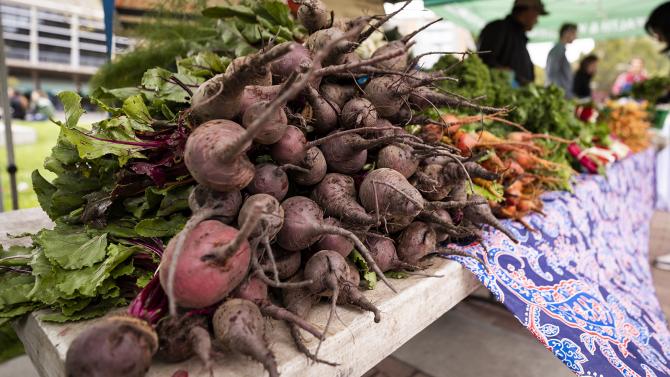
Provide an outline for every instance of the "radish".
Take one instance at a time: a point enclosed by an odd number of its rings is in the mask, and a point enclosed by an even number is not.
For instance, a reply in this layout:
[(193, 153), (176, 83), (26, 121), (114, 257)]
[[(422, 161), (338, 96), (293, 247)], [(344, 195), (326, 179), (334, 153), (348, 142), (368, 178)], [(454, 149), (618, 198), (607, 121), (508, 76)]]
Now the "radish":
[(141, 377), (145, 375), (151, 366), (151, 360), (158, 348), (158, 339), (156, 333), (148, 323), (137, 318), (122, 316), (116, 316), (102, 320), (86, 329), (74, 339), (67, 351), (65, 363), (65, 375), (73, 377), (86, 377), (90, 376), (113, 377)]

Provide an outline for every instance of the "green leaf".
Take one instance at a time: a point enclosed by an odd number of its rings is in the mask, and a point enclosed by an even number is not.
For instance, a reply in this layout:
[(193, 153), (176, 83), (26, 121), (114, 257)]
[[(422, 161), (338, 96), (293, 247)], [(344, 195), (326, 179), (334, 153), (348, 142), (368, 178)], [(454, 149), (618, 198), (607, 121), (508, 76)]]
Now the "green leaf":
[(101, 232), (107, 233), (111, 236), (119, 237), (124, 238), (134, 238), (139, 236), (134, 229), (137, 224), (137, 221), (131, 218), (124, 218), (120, 219), (116, 219), (107, 223), (107, 225), (99, 230)]
[(377, 283), (377, 276), (375, 272), (369, 270), (369, 267), (366, 261), (363, 257), (358, 250), (354, 249), (349, 256), (350, 260), (357, 266), (361, 274), (361, 278), (366, 284), (366, 288), (370, 290), (374, 289)]
[(48, 214), (50, 218), (54, 219), (56, 214), (51, 210), (52, 198), (54, 194), (57, 190), (57, 188), (44, 178), (36, 168), (31, 174), (33, 189), (37, 196), (39, 204), (44, 211)]
[(126, 260), (133, 254), (140, 249), (136, 247), (129, 247), (113, 244), (108, 246), (107, 251), (107, 258), (102, 262), (92, 266), (77, 270), (72, 270), (68, 271), (62, 270), (58, 271), (58, 282), (55, 287), (64, 295), (61, 297), (71, 298), (79, 295), (89, 297), (95, 297), (99, 288), (107, 279), (111, 277), (111, 273), (118, 265)]
[(125, 165), (128, 160), (132, 158), (146, 158), (140, 151), (144, 148), (140, 146), (115, 143), (95, 139), (80, 130), (61, 127), (61, 135), (76, 147), (80, 158), (85, 159), (92, 160), (109, 154), (117, 156), (121, 166)]
[(134, 87), (127, 87), (123, 88), (109, 89), (102, 87), (98, 87), (90, 96), (99, 100), (106, 101), (123, 101), (132, 96), (139, 94), (143, 94), (143, 92), (140, 88)]
[(158, 216), (165, 216), (173, 214), (173, 213), (189, 209), (188, 198), (190, 194), (192, 187), (182, 187), (174, 190), (170, 190), (161, 201), (160, 206), (156, 214)]
[(13, 305), (26, 303), (30, 302), (29, 294), (35, 282), (35, 278), (29, 274), (8, 272), (6, 273), (0, 274), (0, 310), (4, 310), (5, 308)]
[(292, 23), (290, 15), (290, 10), (288, 6), (282, 2), (275, 0), (265, 1), (259, 3), (264, 9), (273, 19), (276, 24), (284, 26), (292, 26)]
[(83, 228), (77, 228), (71, 227), (63, 229), (63, 227), (58, 227), (53, 230), (43, 230), (37, 237), (37, 241), (41, 246), (46, 257), (53, 263), (58, 264), (61, 268), (70, 270), (83, 268), (92, 266), (105, 258), (107, 245), (107, 233), (90, 237)]
[(177, 214), (168, 219), (162, 218), (153, 218), (140, 221), (135, 228), (135, 230), (141, 237), (164, 237), (173, 236), (182, 229), (186, 222), (186, 218), (182, 214)]
[(102, 316), (112, 309), (126, 304), (127, 300), (122, 297), (116, 297), (98, 301), (98, 302), (87, 306), (82, 310), (72, 313), (54, 312), (42, 314), (38, 317), (40, 320), (48, 322), (62, 323), (74, 321), (86, 320)]
[(252, 23), (256, 21), (256, 16), (252, 9), (248, 7), (240, 5), (229, 5), (225, 6), (221, 6), (211, 7), (207, 8), (202, 11), (203, 16), (213, 18), (224, 18), (237, 17), (242, 19), (247, 22), (251, 22)]
[(122, 110), (129, 118), (134, 120), (142, 124), (151, 124), (152, 120), (149, 111), (144, 102), (142, 95), (138, 94), (126, 99), (123, 103)]
[(0, 363), (1, 363), (24, 353), (24, 349), (22, 344), (20, 340), (11, 326), (9, 322), (0, 324)]
[(154, 68), (147, 71), (144, 75), (142, 81), (142, 85), (153, 92), (157, 98), (167, 101), (186, 104), (190, 104), (190, 94), (180, 86), (170, 81), (173, 76), (186, 85), (199, 85), (203, 80), (191, 75), (180, 73), (175, 74), (162, 68)]
[(68, 128), (72, 128), (76, 127), (80, 118), (85, 112), (81, 106), (81, 97), (77, 93), (70, 91), (64, 91), (58, 94), (58, 96), (63, 105), (66, 118), (65, 125)]

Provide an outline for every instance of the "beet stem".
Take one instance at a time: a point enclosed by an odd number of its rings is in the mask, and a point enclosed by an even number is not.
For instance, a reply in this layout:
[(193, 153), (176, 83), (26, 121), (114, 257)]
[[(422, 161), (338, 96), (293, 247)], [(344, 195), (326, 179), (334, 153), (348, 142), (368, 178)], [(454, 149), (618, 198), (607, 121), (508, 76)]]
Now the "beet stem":
[(388, 14), (382, 18), (374, 25), (372, 25), (366, 30), (359, 35), (358, 42), (359, 44), (364, 42), (368, 38), (377, 30), (383, 25), (407, 7), (413, 0), (407, 0), (400, 8), (393, 12)]
[(210, 260), (218, 264), (222, 264), (235, 254), (241, 246), (243, 242), (247, 241), (252, 232), (254, 231), (262, 217), (261, 214), (263, 210), (260, 204), (255, 204), (253, 208), (251, 209), (250, 214), (233, 240), (225, 245), (218, 247), (216, 247), (207, 254), (202, 257), (203, 261)]
[(403, 37), (401, 40), (404, 44), (406, 44), (414, 37), (419, 33), (426, 29), (434, 24), (443, 20), (444, 19), (440, 17), (440, 18), (430, 22), (411, 33)]
[(317, 71), (316, 76), (326, 76), (353, 70), (365, 66), (370, 66), (382, 61), (385, 61), (396, 57), (401, 55), (406, 52), (400, 49), (396, 49), (388, 53), (380, 55), (379, 56), (354, 62), (347, 63), (338, 65), (334, 65), (322, 68)]
[[(305, 149), (306, 150), (312, 147), (318, 146), (330, 141), (333, 139), (349, 134), (355, 134), (371, 132), (379, 131), (392, 130), (396, 130), (399, 128), (395, 126), (384, 126), (380, 127), (365, 127), (346, 130), (338, 131), (331, 134), (315, 140), (311, 141), (306, 144)], [(405, 137), (421, 141), (421, 139), (415, 136), (411, 135), (406, 135)]]

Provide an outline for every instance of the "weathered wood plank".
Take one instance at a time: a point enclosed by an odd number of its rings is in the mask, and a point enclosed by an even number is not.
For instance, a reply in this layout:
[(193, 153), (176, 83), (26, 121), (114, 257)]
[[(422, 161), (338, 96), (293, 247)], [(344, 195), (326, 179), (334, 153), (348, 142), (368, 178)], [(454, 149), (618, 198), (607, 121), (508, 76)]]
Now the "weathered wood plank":
[[(413, 276), (407, 279), (392, 281), (400, 293), (394, 294), (381, 283), (374, 291), (365, 292), (367, 298), (378, 306), (382, 313), (382, 322), (375, 324), (370, 313), (343, 307), (338, 308), (338, 320), (333, 321), (329, 334), (320, 351), (320, 357), (341, 364), (337, 367), (311, 363), (296, 350), (284, 324), (273, 320), (267, 322), (271, 347), (276, 354), (281, 374), (286, 377), (321, 376), (360, 376), (442, 315), (479, 286), (476, 278), (455, 262), (435, 258), (433, 266), (426, 272), (444, 276), (439, 278), (428, 278)], [(65, 354), (70, 343), (83, 329), (96, 320), (61, 325), (39, 322), (37, 313), (17, 321), (16, 327), (29, 355), (43, 376), (54, 377), (64, 377), (63, 366)], [(7, 238), (2, 236), (3, 232), (17, 233), (37, 230), (50, 223), (43, 213), (35, 210), (25, 210), (18, 213), (0, 214), (0, 242), (7, 243)], [(226, 354), (216, 362), (215, 376), (263, 376), (262, 366), (239, 356)], [(181, 364), (164, 364), (157, 361), (151, 368), (149, 376), (168, 376), (180, 369), (187, 370), (192, 377), (208, 376), (195, 359)], [(316, 307), (308, 319), (317, 325), (324, 326), (328, 313), (326, 304)], [(305, 334), (307, 344), (313, 351), (318, 343), (315, 339)]]

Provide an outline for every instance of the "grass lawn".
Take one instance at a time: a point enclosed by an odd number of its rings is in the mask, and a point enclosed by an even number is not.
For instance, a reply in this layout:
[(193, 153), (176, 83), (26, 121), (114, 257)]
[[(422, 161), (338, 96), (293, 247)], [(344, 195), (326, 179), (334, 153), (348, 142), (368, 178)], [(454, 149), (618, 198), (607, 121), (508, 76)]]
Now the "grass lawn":
[[(55, 175), (43, 168), (43, 160), (51, 153), (51, 148), (55, 145), (60, 129), (49, 121), (39, 122), (26, 122), (13, 120), (11, 125), (18, 125), (33, 128), (37, 133), (37, 141), (33, 144), (21, 145), (15, 146), (15, 154), (16, 164), (18, 168), (17, 177), (17, 185), (19, 189), (19, 209), (30, 208), (39, 206), (36, 196), (32, 189), (31, 174), (33, 170), (39, 169), (45, 178), (49, 180), (53, 179)], [(11, 210), (11, 199), (9, 181), (9, 177), (6, 171), (7, 163), (7, 155), (6, 147), (2, 146), (0, 149), (0, 162), (1, 170), (0, 172), (2, 193), (5, 211)]]

